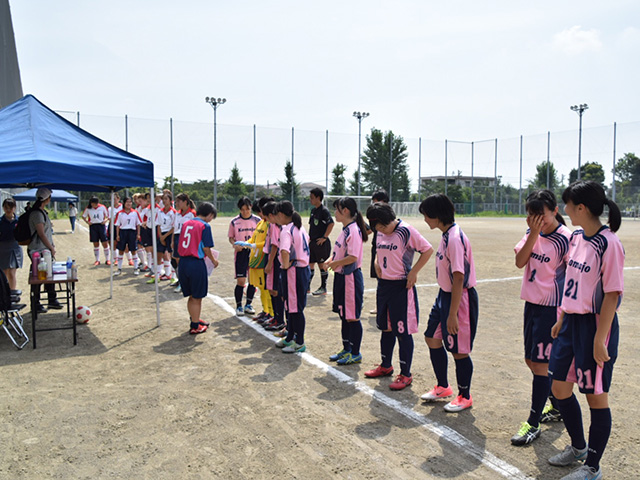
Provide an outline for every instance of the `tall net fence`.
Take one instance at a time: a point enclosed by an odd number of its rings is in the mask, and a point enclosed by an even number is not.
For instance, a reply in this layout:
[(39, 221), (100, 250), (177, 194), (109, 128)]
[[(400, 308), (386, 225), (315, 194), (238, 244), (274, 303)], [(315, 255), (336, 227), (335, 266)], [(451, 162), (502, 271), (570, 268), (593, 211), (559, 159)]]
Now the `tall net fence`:
[[(58, 112), (66, 119), (108, 142), (153, 162), (155, 179), (160, 188), (171, 175), (182, 183), (213, 180), (215, 173), (219, 186), (230, 178), (233, 168), (237, 167), (250, 197), (267, 192), (279, 196), (279, 184), (285, 181), (285, 164), (290, 161), (302, 196), (315, 186), (331, 191), (333, 170), (339, 163), (346, 167), (345, 176), (347, 189), (358, 169), (358, 134), (265, 127), (217, 124), (215, 159), (214, 163), (214, 132), (213, 123), (86, 115), (73, 112)], [(446, 192), (454, 201), (460, 213), (475, 213), (489, 210), (508, 213), (523, 213), (523, 206), (528, 192), (540, 177), (537, 167), (548, 162), (557, 177), (557, 191), (568, 184), (571, 170), (578, 167), (578, 130), (474, 141), (436, 140), (403, 137), (407, 147), (410, 187), (416, 201), (435, 190)], [(623, 212), (637, 212), (640, 195), (640, 173), (637, 183), (613, 184), (613, 169), (616, 161), (626, 153), (640, 153), (640, 122), (609, 126), (582, 129), (581, 164), (594, 163), (601, 164), (609, 196), (616, 196)], [(218, 207), (223, 212), (236, 210), (235, 200), (219, 196)], [(308, 203), (301, 199), (301, 211), (308, 209)], [(362, 133), (362, 151), (366, 145), (366, 132)], [(199, 199), (213, 201), (213, 188), (209, 197)]]

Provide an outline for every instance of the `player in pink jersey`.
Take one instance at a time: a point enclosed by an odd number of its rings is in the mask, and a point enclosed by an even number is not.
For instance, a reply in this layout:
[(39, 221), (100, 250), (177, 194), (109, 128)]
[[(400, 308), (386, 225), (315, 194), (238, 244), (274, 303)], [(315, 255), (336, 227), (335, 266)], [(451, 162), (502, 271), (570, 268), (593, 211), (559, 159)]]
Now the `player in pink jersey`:
[(303, 352), (307, 349), (304, 340), (305, 322), (304, 309), (306, 305), (306, 299), (310, 276), (309, 261), (310, 255), (308, 235), (303, 227), (300, 215), (295, 211), (292, 203), (288, 201), (282, 201), (277, 204), (276, 211), (276, 219), (278, 224), (282, 226), (279, 245), (279, 252), (281, 268), (280, 280), (289, 322), (287, 336), (277, 341), (276, 346), (283, 349), (283, 353), (290, 353)]
[(181, 259), (181, 265), (179, 271), (179, 278), (182, 289), (183, 296), (188, 298), (187, 307), (190, 319), (190, 334), (198, 334), (206, 332), (209, 323), (200, 319), (202, 299), (208, 295), (208, 276), (205, 258), (209, 259), (216, 268), (219, 264), (211, 250), (214, 245), (213, 237), (209, 223), (218, 216), (214, 205), (204, 201), (198, 208), (196, 218), (188, 220), (182, 225), (178, 248)]
[(449, 385), (447, 377), (448, 361), (446, 350), (451, 352), (455, 360), (458, 396), (444, 406), (446, 412), (458, 412), (471, 407), (473, 402), (470, 392), (473, 364), (470, 356), (477, 328), (478, 314), (478, 297), (475, 289), (476, 281), (474, 261), (470, 241), (455, 222), (455, 208), (450, 199), (442, 194), (427, 196), (418, 209), (431, 229), (438, 229), (443, 232), (436, 256), (436, 277), (440, 289), (429, 316), (428, 326), (425, 332), (425, 340), (429, 348), (431, 362), (437, 381), (436, 386), (421, 397), (425, 402), (453, 396), (453, 390)]
[[(172, 207), (173, 202), (171, 193), (167, 192), (162, 195), (163, 208), (156, 211), (156, 216), (155, 223), (157, 231), (157, 261), (154, 274), (147, 282), (151, 284), (161, 280), (170, 280), (172, 275), (171, 257), (173, 236), (176, 214), (176, 210)], [(162, 267), (165, 269), (162, 274)]]
[[(123, 209), (117, 214), (114, 222), (115, 228), (115, 239), (117, 243), (117, 270), (113, 276), (122, 274), (123, 253), (128, 249), (131, 253), (137, 251), (137, 242), (140, 237), (140, 227), (142, 220), (138, 212), (132, 208), (132, 199), (125, 196)], [(134, 275), (139, 275), (138, 258), (136, 255), (134, 266)]]
[[(374, 378), (391, 375), (393, 371), (392, 362), (393, 351), (397, 338), (399, 346), (399, 353), (401, 372), (389, 386), (393, 390), (400, 390), (412, 384), (411, 368), (414, 346), (412, 334), (417, 333), (419, 308), (417, 294), (415, 287), (419, 271), (425, 266), (433, 252), (431, 244), (413, 227), (398, 219), (390, 205), (382, 203), (373, 203), (367, 210), (367, 217), (372, 228), (377, 230), (375, 266), (378, 280), (376, 295), (377, 307), (376, 327), (381, 331), (381, 355), (382, 363), (375, 368), (365, 372), (365, 377)], [(417, 251), (420, 255), (417, 262), (413, 264), (414, 255)]]
[(343, 347), (341, 351), (329, 357), (330, 361), (335, 361), (339, 365), (345, 365), (361, 363), (362, 359), (360, 349), (363, 333), (360, 317), (363, 303), (364, 283), (361, 269), (363, 253), (363, 243), (367, 241), (368, 237), (366, 225), (354, 199), (347, 197), (334, 200), (335, 218), (344, 226), (335, 243), (332, 256), (327, 266), (335, 272), (333, 290), (333, 311), (339, 314), (342, 323), (341, 328), (341, 335)]
[[(619, 326), (616, 312), (622, 299), (623, 289), (624, 248), (615, 234), (621, 224), (621, 213), (616, 203), (608, 199), (601, 184), (591, 181), (576, 181), (563, 192), (565, 211), (574, 226), (581, 227), (571, 235), (560, 317), (551, 332), (555, 339), (549, 364), (549, 374), (552, 379), (552, 389), (571, 441), (564, 451), (549, 459), (549, 463), (556, 466), (568, 466), (585, 459), (584, 465), (562, 479), (602, 480), (602, 472), (599, 464), (611, 432), (612, 421), (608, 398), (614, 364), (618, 354)], [(581, 408), (573, 392), (573, 384), (578, 383), (579, 391), (586, 395), (591, 415), (588, 444), (584, 436)], [(605, 204), (609, 209), (608, 226), (602, 224), (600, 220)]]
[(175, 206), (176, 204), (176, 214), (174, 226), (172, 255), (171, 263), (174, 273), (172, 278), (170, 284), (175, 287), (174, 293), (180, 293), (181, 289), (178, 278), (178, 270), (180, 257), (178, 250), (178, 243), (182, 225), (188, 220), (195, 218), (196, 214), (195, 205), (186, 193), (181, 193), (176, 196)]
[(280, 278), (280, 262), (278, 253), (280, 240), (281, 227), (277, 222), (276, 214), (277, 210), (277, 203), (274, 201), (269, 201), (262, 206), (262, 212), (269, 223), (266, 241), (264, 246), (263, 251), (268, 257), (267, 263), (264, 269), (266, 277), (266, 287), (270, 292), (273, 310), (273, 318), (260, 322), (266, 330), (275, 331), (275, 335), (281, 337), (286, 336), (285, 325), (284, 298)]
[(237, 205), (241, 213), (232, 219), (229, 226), (228, 235), (228, 239), (234, 250), (234, 259), (236, 284), (234, 294), (236, 302), (236, 315), (243, 316), (245, 312), (249, 315), (254, 315), (255, 311), (252, 305), (253, 298), (255, 294), (255, 288), (252, 284), (248, 286), (246, 304), (243, 309), (242, 302), (243, 293), (247, 280), (250, 251), (241, 245), (237, 245), (236, 242), (246, 242), (251, 238), (260, 219), (258, 216), (252, 214), (251, 209), (251, 202), (249, 198), (243, 197), (238, 201)]
[(100, 261), (100, 252), (99, 245), (101, 242), (106, 260), (105, 263), (110, 266), (110, 249), (107, 237), (105, 225), (108, 223), (108, 212), (106, 207), (100, 203), (97, 197), (94, 196), (90, 198), (88, 206), (84, 210), (82, 217), (89, 226), (90, 240), (93, 244), (94, 250), (95, 261), (94, 265), (99, 265)]
[[(524, 342), (525, 362), (533, 374), (530, 415), (527, 421), (523, 422), (518, 432), (511, 439), (512, 444), (518, 446), (526, 445), (539, 438), (541, 431), (540, 425), (544, 411), (547, 418), (559, 419), (560, 415), (555, 406), (556, 400), (550, 394), (550, 380), (548, 376), (548, 364), (552, 348), (553, 340), (551, 330), (557, 319), (557, 315), (562, 298), (569, 243), (571, 232), (564, 224), (564, 220), (559, 213), (555, 195), (550, 190), (537, 190), (527, 197), (526, 207), (528, 228), (525, 235), (514, 248), (516, 255), (515, 261), (518, 268), (525, 268), (520, 297), (525, 300), (524, 315)], [(548, 409), (544, 408), (547, 397), (552, 401)]]

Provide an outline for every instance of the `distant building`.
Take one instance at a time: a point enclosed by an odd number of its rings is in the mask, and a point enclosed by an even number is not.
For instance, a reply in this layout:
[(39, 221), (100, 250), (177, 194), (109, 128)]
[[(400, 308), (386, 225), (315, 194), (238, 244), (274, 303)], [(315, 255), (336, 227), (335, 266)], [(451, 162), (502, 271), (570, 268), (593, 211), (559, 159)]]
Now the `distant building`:
[[(306, 182), (299, 185), (299, 192), (300, 197), (308, 197), (311, 190), (315, 188), (319, 188), (326, 194), (325, 187), (326, 186), (311, 182)], [(270, 195), (277, 196), (282, 196), (282, 190), (278, 184), (275, 184), (270, 184), (265, 186), (258, 185), (258, 187), (263, 188), (268, 191)]]
[[(487, 186), (494, 187), (496, 179), (494, 177), (466, 176), (459, 175), (461, 176), (447, 176), (446, 181), (448, 185), (454, 185), (464, 187), (471, 187), (473, 181), (474, 184), (481, 184)], [(421, 185), (430, 182), (445, 181), (445, 176), (430, 176), (428, 177), (421, 177), (420, 179)]]

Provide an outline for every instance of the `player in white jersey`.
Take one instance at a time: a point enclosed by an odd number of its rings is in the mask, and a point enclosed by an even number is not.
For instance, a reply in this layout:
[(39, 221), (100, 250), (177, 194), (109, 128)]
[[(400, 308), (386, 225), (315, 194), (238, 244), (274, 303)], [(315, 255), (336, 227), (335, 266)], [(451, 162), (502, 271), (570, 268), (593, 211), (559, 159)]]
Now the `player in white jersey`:
[[(172, 205), (173, 203), (171, 193), (166, 193), (162, 196), (163, 208), (156, 212), (155, 224), (157, 231), (157, 261), (155, 275), (146, 282), (152, 284), (159, 280), (170, 280), (172, 275), (171, 258), (173, 235), (176, 215), (176, 211)], [(163, 265), (164, 271), (161, 270)]]
[(435, 388), (420, 397), (427, 402), (448, 397), (453, 395), (453, 389), (449, 386), (447, 378), (448, 357), (446, 351), (451, 352), (455, 362), (456, 377), (458, 386), (458, 396), (444, 406), (446, 412), (458, 412), (472, 407), (473, 401), (470, 391), (473, 368), (473, 364), (470, 356), (477, 328), (478, 316), (478, 297), (475, 289), (476, 281), (474, 261), (470, 242), (464, 233), (455, 222), (455, 208), (450, 199), (441, 193), (427, 197), (421, 204), (419, 208), (431, 230), (436, 228), (443, 232), (436, 256), (436, 277), (440, 289), (430, 313), (425, 339), (429, 348), (430, 358), (437, 381)]
[[(415, 285), (419, 271), (425, 266), (433, 252), (431, 244), (413, 227), (398, 219), (390, 205), (381, 203), (373, 203), (367, 210), (367, 217), (372, 228), (377, 230), (375, 263), (378, 282), (376, 293), (377, 310), (376, 325), (381, 332), (381, 364), (375, 368), (364, 373), (367, 378), (387, 377), (393, 373), (392, 359), (396, 338), (399, 345), (399, 353), (401, 372), (388, 387), (393, 390), (400, 390), (412, 384), (411, 368), (414, 346), (412, 334), (417, 333), (419, 306)], [(417, 262), (413, 264), (415, 252), (420, 254)]]
[[(526, 206), (528, 228), (525, 235), (514, 248), (516, 254), (515, 263), (518, 268), (524, 268), (524, 276), (522, 281), (521, 298), (525, 300), (524, 315), (524, 346), (525, 362), (533, 374), (530, 412), (528, 420), (522, 424), (518, 432), (510, 439), (513, 445), (520, 446), (529, 444), (540, 437), (543, 411), (546, 412), (547, 419), (555, 417), (559, 420), (560, 415), (554, 405), (556, 401), (550, 394), (551, 384), (548, 374), (548, 365), (553, 343), (551, 331), (556, 322), (562, 298), (569, 243), (571, 232), (564, 224), (564, 220), (559, 213), (555, 195), (550, 190), (536, 190), (527, 197)], [(548, 408), (544, 408), (548, 396), (552, 403)]]
[[(136, 253), (139, 259), (139, 264), (141, 271), (146, 271), (148, 267), (146, 257), (144, 246), (140, 240), (138, 243), (138, 250)], [(142, 220), (143, 215), (144, 205), (144, 194), (140, 193), (136, 193), (132, 196), (134, 207), (138, 212)], [(142, 224), (141, 226), (141, 239), (142, 237)]]
[(187, 193), (181, 193), (176, 196), (175, 206), (176, 204), (176, 215), (174, 227), (173, 240), (172, 265), (174, 272), (170, 284), (175, 287), (174, 292), (177, 293), (181, 293), (181, 289), (178, 278), (178, 270), (180, 258), (178, 250), (178, 244), (182, 225), (187, 221), (196, 217), (196, 211), (194, 202), (189, 197)]
[[(560, 318), (551, 331), (555, 339), (549, 364), (549, 374), (552, 379), (552, 389), (571, 441), (564, 451), (548, 460), (554, 466), (568, 466), (584, 460), (584, 464), (562, 479), (602, 480), (600, 462), (611, 432), (612, 422), (608, 399), (613, 369), (618, 353), (619, 326), (616, 312), (622, 299), (623, 289), (624, 249), (615, 233), (621, 225), (620, 211), (616, 203), (608, 199), (601, 184), (591, 181), (576, 181), (563, 192), (565, 211), (574, 226), (581, 227), (571, 235)], [(585, 394), (590, 408), (590, 421), (588, 444), (584, 436), (581, 408), (573, 392), (574, 383), (578, 383), (579, 391)], [(600, 220), (605, 204), (609, 209), (608, 226), (602, 224)]]
[(335, 218), (344, 226), (335, 243), (331, 259), (326, 266), (335, 272), (333, 288), (333, 311), (339, 314), (341, 321), (341, 328), (342, 350), (328, 358), (332, 361), (336, 361), (337, 365), (347, 365), (361, 363), (362, 359), (360, 349), (363, 333), (363, 329), (360, 319), (363, 301), (364, 285), (361, 268), (363, 255), (363, 243), (367, 241), (368, 237), (366, 225), (354, 199), (347, 197), (334, 200)]
[(107, 266), (110, 265), (110, 249), (107, 237), (105, 225), (108, 223), (108, 212), (106, 207), (99, 203), (98, 197), (92, 196), (82, 215), (83, 220), (89, 225), (90, 240), (93, 244), (94, 249), (95, 263), (96, 266), (100, 264), (100, 253), (99, 244), (102, 243)]
[[(140, 227), (142, 220), (137, 210), (132, 208), (132, 199), (125, 196), (123, 208), (116, 216), (114, 223), (115, 227), (115, 237), (117, 244), (117, 270), (113, 275), (122, 275), (122, 270), (123, 256), (125, 251), (137, 251), (137, 243), (140, 237)], [(139, 275), (138, 261), (140, 261), (136, 255), (134, 266), (134, 275)]]

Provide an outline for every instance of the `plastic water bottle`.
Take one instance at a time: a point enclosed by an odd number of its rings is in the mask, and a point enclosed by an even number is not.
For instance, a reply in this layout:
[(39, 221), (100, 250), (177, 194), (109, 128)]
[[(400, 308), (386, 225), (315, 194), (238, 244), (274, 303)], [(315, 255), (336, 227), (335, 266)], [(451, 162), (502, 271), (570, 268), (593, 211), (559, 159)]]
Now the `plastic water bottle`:
[(71, 257), (69, 256), (68, 255), (66, 265), (66, 269), (67, 279), (71, 279), (72, 277), (72, 268), (73, 262)]
[(33, 278), (37, 278), (38, 276), (38, 265), (40, 261), (40, 253), (36, 251), (32, 255), (32, 271), (31, 273)]
[(52, 269), (53, 266), (52, 261), (52, 255), (50, 250), (45, 249), (44, 251), (43, 249), (43, 257), (46, 264), (47, 269), (46, 274), (47, 278), (51, 278), (53, 274)]

